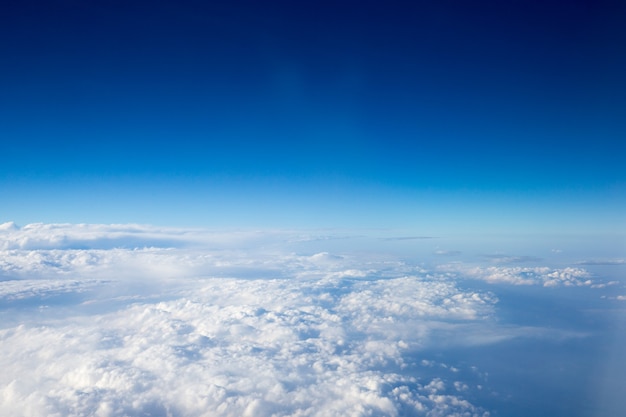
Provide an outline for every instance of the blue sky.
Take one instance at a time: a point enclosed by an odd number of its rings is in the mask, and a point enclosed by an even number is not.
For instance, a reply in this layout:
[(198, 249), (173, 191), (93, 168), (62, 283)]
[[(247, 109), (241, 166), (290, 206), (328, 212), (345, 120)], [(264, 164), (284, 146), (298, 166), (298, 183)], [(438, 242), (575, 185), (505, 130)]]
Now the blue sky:
[(24, 224), (37, 221), (141, 223), (238, 227), (395, 227), (446, 233), (457, 231), (624, 231), (625, 225), (626, 59), (623, 55), (625, 6), (619, 2), (452, 2), (230, 2), (35, 2), (9, 4), (0, 18), (0, 54), (4, 63), (0, 69), (0, 134), (3, 158), (0, 168), (1, 218)]

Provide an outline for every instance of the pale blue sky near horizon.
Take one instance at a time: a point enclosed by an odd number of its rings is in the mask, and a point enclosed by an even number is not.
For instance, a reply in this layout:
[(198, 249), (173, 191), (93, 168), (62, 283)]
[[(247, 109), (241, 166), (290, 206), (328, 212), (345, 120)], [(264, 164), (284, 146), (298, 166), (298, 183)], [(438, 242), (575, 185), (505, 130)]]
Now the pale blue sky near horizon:
[(168, 226), (223, 228), (373, 228), (408, 231), (419, 234), (460, 235), (475, 233), (502, 234), (512, 233), (529, 234), (553, 233), (560, 234), (625, 234), (624, 198), (621, 189), (524, 193), (516, 192), (491, 192), (480, 190), (419, 190), (363, 184), (344, 184), (336, 182), (321, 184), (288, 181), (204, 180), (184, 180), (164, 178), (160, 181), (132, 179), (120, 183), (114, 180), (62, 181), (42, 181), (32, 184), (16, 181), (3, 187), (9, 199), (4, 200), (2, 210), (6, 221), (14, 221), (20, 225), (36, 222), (53, 223), (135, 223)]

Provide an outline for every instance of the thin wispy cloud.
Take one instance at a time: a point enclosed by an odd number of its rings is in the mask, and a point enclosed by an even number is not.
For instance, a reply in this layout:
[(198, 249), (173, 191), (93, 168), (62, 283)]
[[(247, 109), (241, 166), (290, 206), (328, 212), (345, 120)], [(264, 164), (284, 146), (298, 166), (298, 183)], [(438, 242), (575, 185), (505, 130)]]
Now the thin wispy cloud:
[(385, 241), (396, 241), (415, 240), (433, 239), (437, 239), (437, 237), (435, 236), (397, 236), (395, 237), (390, 237), (380, 238), (380, 240)]
[(435, 255), (444, 256), (457, 256), (462, 254), (462, 252), (457, 250), (445, 250), (439, 249), (434, 252)]
[(481, 256), (495, 263), (536, 263), (542, 261), (542, 258), (537, 257), (533, 256), (514, 256), (502, 254), (487, 254)]
[(589, 260), (576, 262), (577, 265), (590, 266), (599, 266), (622, 265), (626, 265), (626, 260), (622, 259), (608, 259), (604, 260)]

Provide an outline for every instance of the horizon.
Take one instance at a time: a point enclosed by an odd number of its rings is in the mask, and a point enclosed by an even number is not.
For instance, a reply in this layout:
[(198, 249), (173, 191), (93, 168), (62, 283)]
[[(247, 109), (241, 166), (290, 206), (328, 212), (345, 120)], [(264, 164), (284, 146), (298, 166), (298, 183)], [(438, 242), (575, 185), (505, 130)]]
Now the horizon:
[(626, 408), (626, 30), (626, 3), (614, 0), (517, 2), (485, 1), (204, 1), (33, 0), (4, 2), (0, 19), (0, 352), (0, 417), (80, 416), (107, 417), (346, 417), (529, 417), (615, 417)]

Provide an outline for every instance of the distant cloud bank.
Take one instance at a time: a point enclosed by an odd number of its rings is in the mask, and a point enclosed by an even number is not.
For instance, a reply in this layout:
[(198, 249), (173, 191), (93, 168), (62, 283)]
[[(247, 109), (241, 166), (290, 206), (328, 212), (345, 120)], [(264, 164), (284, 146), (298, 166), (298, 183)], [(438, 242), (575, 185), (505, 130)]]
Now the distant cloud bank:
[(546, 287), (569, 286), (590, 286), (594, 283), (589, 272), (582, 268), (569, 267), (563, 268), (537, 267), (518, 267), (490, 266), (486, 267), (463, 264), (450, 264), (439, 266), (438, 270), (442, 272), (451, 273), (460, 277), (481, 280), (493, 284), (532, 285), (540, 285)]

